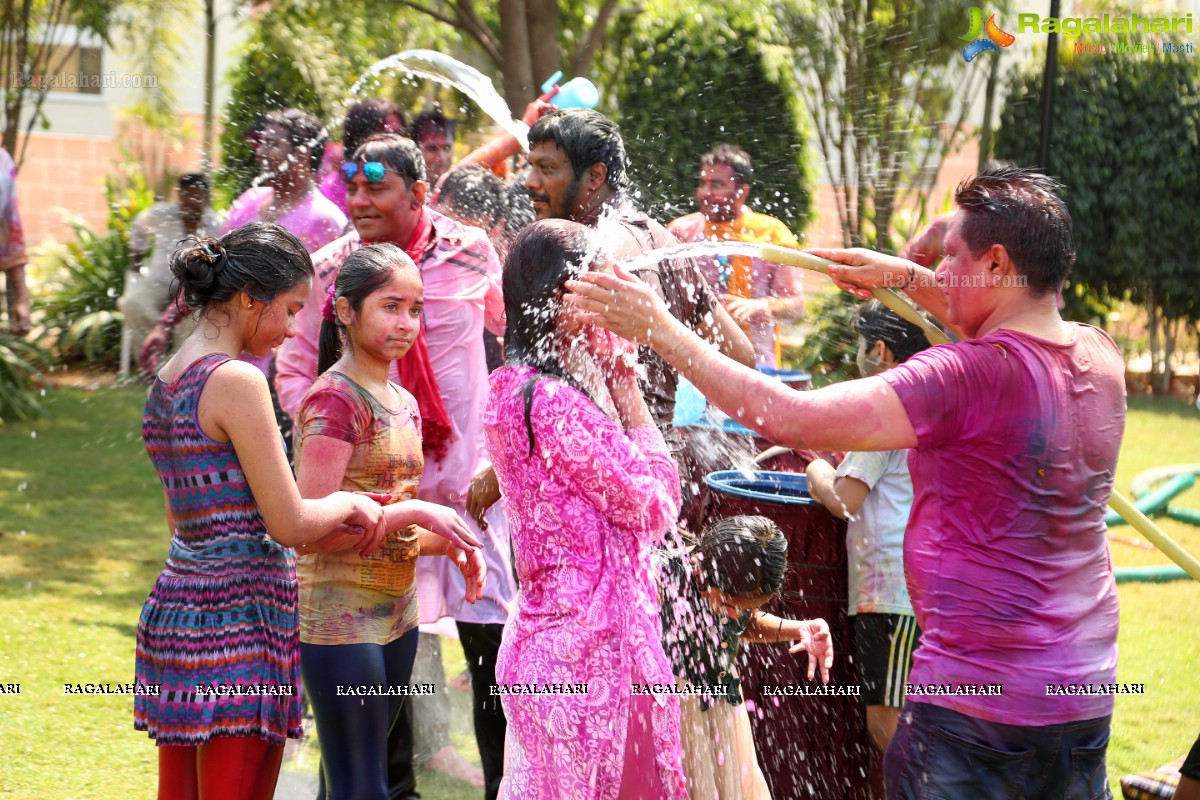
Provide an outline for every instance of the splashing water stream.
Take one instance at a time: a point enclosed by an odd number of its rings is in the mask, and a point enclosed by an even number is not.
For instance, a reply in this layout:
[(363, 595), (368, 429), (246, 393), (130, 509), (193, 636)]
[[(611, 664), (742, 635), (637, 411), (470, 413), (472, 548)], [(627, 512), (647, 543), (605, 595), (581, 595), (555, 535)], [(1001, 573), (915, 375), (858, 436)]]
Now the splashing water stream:
[[(626, 271), (641, 269), (666, 259), (742, 255), (828, 274), (828, 267), (835, 262), (798, 251), (773, 245), (738, 242), (702, 242), (685, 244), (653, 251), (619, 262)], [(1147, 539), (1194, 578), (1200, 581), (1200, 560), (1185, 550), (1171, 537), (1151, 520), (1139, 512), (1125, 496), (1114, 488), (1111, 493), (1109, 505), (1119, 513)], [(877, 288), (872, 290), (873, 296), (902, 317), (920, 326), (933, 345), (948, 343), (949, 337), (922, 317), (911, 304), (897, 294), (887, 289)]]
[[(747, 256), (785, 265), (814, 271), (828, 275), (828, 267), (837, 263), (804, 252), (775, 245), (744, 242), (697, 242), (655, 250), (621, 262), (621, 266), (628, 271), (643, 269), (665, 259), (728, 256)], [(932, 344), (946, 343), (950, 340), (942, 331), (925, 320), (911, 304), (894, 292), (880, 287), (871, 290), (874, 297), (903, 318), (921, 327)]]
[(513, 119), (506, 103), (496, 90), (490, 79), (472, 67), (440, 52), (424, 49), (412, 49), (391, 55), (375, 63), (354, 83), (347, 96), (357, 100), (364, 84), (386, 72), (398, 70), (413, 76), (427, 79), (458, 90), (469, 97), (502, 128), (516, 139), (523, 150), (528, 151), (528, 127), (522, 121)]

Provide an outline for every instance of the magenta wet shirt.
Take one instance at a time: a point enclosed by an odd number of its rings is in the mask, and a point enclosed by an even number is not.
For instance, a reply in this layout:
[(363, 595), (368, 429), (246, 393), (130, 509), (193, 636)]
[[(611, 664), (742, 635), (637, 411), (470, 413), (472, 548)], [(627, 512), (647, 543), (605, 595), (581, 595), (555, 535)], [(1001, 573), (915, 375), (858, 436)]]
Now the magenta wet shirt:
[[(909, 701), (933, 703), (977, 718), (1014, 725), (1045, 726), (1111, 715), (1113, 695), (1093, 692), (1116, 682), (1118, 601), (1103, 517), (1113, 482), (1126, 411), (1122, 357), (1113, 340), (1097, 328), (1076, 324), (1073, 343), (1058, 344), (1005, 329), (978, 339), (929, 349), (881, 376), (895, 389), (916, 431), (919, 446), (909, 456), (915, 497), (904, 546), (906, 581), (922, 635), (910, 677)], [(989, 694), (964, 694), (960, 687), (992, 687)]]

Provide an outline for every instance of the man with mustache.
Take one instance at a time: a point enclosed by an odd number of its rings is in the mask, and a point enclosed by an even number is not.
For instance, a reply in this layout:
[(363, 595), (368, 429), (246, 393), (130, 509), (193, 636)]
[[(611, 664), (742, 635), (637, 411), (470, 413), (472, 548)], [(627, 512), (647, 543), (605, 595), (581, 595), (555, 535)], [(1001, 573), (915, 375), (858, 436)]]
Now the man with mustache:
[[(559, 218), (579, 222), (597, 230), (597, 239), (617, 261), (679, 243), (665, 227), (634, 207), (626, 193), (628, 158), (619, 128), (611, 119), (589, 108), (547, 111), (529, 130), (529, 168), (524, 182), (538, 219)], [(640, 268), (634, 272), (663, 298), (675, 317), (730, 358), (753, 368), (756, 355), (750, 340), (710, 290), (697, 264), (691, 259), (669, 259)], [(679, 466), (683, 481), (684, 519), (695, 522), (698, 513), (690, 486), (699, 476), (699, 460), (689, 452), (685, 434), (672, 426), (678, 374), (659, 356), (645, 346), (639, 350), (639, 360), (646, 370), (639, 370), (639, 386), (653, 418)], [(470, 507), (476, 513), (501, 496), (492, 474), (480, 474), (473, 483)]]
[[(747, 205), (752, 186), (753, 168), (749, 154), (741, 148), (730, 144), (720, 144), (700, 158), (701, 169), (696, 189), (697, 211), (668, 223), (668, 230), (683, 242), (727, 241), (771, 244), (791, 248), (799, 248), (798, 240), (781, 220), (749, 209)], [(760, 366), (781, 367), (778, 324), (801, 320), (804, 308), (803, 287), (797, 270), (791, 267), (741, 255), (697, 259), (709, 285), (720, 296), (721, 302), (752, 339)]]

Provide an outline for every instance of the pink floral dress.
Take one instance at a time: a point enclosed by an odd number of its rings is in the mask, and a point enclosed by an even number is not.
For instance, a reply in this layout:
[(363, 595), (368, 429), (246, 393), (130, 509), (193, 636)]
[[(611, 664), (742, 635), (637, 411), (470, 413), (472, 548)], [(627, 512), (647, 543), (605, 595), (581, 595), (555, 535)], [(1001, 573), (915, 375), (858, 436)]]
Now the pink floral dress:
[[(671, 668), (662, 648), (655, 587), (648, 556), (678, 517), (679, 476), (658, 429), (648, 424), (625, 431), (581, 392), (557, 379), (543, 378), (535, 384), (530, 417), (534, 439), (533, 455), (525, 420), (524, 386), (536, 372), (525, 365), (495, 371), (484, 419), (486, 439), (504, 496), (520, 590), (499, 651), (496, 675), (508, 721), (504, 780), (500, 796), (512, 800), (614, 800), (621, 791), (634, 705), (648, 710), (658, 779), (668, 800), (686, 797), (680, 763), (679, 708), (674, 696), (633, 697), (633, 684), (674, 684)], [(586, 684), (586, 693), (560, 694), (557, 687)]]

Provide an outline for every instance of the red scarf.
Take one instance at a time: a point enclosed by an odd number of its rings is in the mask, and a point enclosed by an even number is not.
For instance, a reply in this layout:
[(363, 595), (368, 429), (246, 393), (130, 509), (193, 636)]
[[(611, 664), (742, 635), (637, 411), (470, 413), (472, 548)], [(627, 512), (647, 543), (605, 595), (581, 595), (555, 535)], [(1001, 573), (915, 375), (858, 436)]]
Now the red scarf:
[[(432, 366), (426, 341), (425, 325), (423, 320), (419, 333), (407, 354), (397, 361), (399, 383), (416, 399), (422, 420), (422, 449), (427, 459), (441, 460), (445, 455), (453, 434), (452, 424), (445, 407), (442, 395)], [(402, 248), (416, 264), (420, 265), (433, 239), (433, 226), (430, 218), (422, 207), (419, 221), (409, 240)]]

